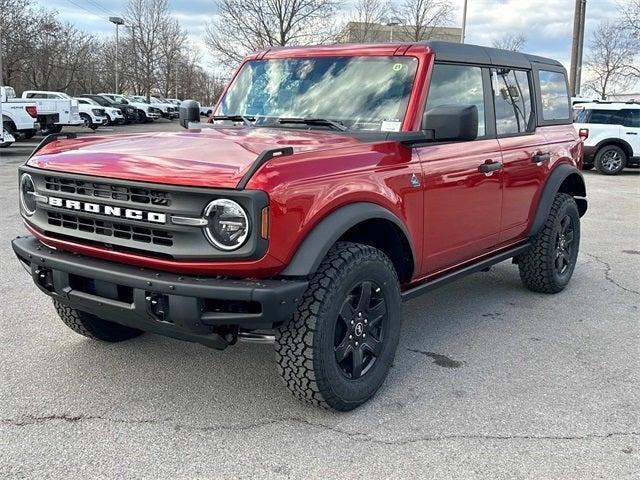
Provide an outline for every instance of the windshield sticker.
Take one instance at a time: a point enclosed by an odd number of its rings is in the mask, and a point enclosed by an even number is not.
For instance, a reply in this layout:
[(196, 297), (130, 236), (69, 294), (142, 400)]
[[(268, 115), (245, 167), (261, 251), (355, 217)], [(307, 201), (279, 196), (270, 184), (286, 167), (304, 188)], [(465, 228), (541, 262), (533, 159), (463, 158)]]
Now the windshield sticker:
[(390, 121), (384, 120), (382, 122), (380, 130), (384, 132), (399, 132), (401, 127), (401, 122), (399, 121)]
[(398, 72), (403, 69), (403, 64), (401, 63), (395, 63), (393, 66), (393, 71)]

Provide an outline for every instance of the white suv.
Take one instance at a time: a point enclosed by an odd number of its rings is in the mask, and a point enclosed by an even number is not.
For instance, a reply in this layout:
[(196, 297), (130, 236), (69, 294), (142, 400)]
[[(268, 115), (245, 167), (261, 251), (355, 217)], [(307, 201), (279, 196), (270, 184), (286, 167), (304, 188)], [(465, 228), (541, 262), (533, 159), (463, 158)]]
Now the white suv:
[(594, 167), (601, 173), (607, 175), (614, 175), (619, 173), (626, 167), (640, 167), (640, 103), (620, 103), (594, 102), (592, 103), (582, 103), (574, 105), (575, 129), (589, 135), (584, 144), (584, 169), (590, 169)]

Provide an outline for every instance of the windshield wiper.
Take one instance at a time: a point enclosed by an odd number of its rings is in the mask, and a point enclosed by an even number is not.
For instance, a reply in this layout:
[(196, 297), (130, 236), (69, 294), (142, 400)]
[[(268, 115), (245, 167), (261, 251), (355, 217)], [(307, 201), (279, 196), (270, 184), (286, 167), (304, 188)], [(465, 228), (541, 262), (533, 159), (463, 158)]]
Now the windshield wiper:
[(314, 125), (318, 125), (327, 126), (335, 130), (342, 131), (349, 130), (344, 125), (335, 121), (327, 119), (319, 118), (281, 118), (277, 121), (282, 124), (297, 124)]
[(242, 121), (246, 126), (253, 126), (253, 122), (255, 121), (255, 117), (246, 116), (242, 115), (217, 115), (212, 117), (214, 121), (215, 120), (227, 120), (231, 121), (236, 122)]

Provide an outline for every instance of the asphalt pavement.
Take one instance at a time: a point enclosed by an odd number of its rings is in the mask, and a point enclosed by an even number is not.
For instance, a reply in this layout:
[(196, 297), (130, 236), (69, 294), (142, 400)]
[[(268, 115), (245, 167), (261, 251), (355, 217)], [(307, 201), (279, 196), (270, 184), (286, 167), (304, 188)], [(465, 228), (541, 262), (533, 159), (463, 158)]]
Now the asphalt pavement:
[[(11, 252), (9, 241), (25, 232), (18, 213), (17, 169), (38, 142), (37, 138), (0, 151), (0, 285), (0, 478), (110, 478), (459, 478), (612, 479), (639, 478), (640, 457), (640, 170), (628, 170), (616, 178), (585, 171), (590, 207), (583, 220), (581, 249), (573, 280), (563, 293), (551, 296), (532, 293), (522, 288), (516, 267), (506, 262), (404, 304), (403, 332), (394, 365), (383, 388), (368, 404), (350, 413), (337, 413), (306, 406), (294, 399), (277, 376), (272, 345), (240, 344), (223, 352), (150, 334), (119, 344), (100, 344), (73, 333), (57, 318), (50, 300), (39, 292)], [(177, 122), (160, 121), (152, 125), (106, 128), (101, 132), (178, 130)]]

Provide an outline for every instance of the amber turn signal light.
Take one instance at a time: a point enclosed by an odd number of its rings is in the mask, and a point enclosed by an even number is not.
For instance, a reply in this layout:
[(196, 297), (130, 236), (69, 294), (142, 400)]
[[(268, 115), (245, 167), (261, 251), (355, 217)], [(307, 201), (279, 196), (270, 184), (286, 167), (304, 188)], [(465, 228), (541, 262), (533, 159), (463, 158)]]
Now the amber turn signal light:
[(264, 207), (261, 212), (261, 236), (263, 239), (267, 239), (269, 235), (269, 207)]

